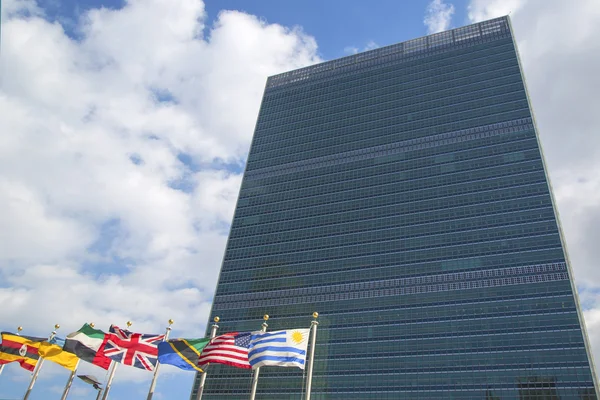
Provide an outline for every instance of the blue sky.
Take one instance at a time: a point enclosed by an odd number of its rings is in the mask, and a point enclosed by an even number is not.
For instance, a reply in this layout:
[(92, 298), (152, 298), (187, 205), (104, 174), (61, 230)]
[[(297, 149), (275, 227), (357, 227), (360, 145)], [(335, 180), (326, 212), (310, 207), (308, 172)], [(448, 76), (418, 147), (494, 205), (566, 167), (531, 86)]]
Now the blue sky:
[[(363, 49), (371, 42), (384, 46), (428, 34), (423, 23), (424, 10), (430, 2), (426, 0), (413, 0), (401, 3), (391, 0), (381, 0), (374, 3), (355, 1), (332, 0), (325, 2), (316, 0), (284, 2), (273, 0), (255, 1), (233, 0), (209, 0), (204, 2), (209, 23), (214, 22), (221, 10), (236, 10), (258, 16), (269, 23), (276, 23), (288, 27), (298, 26), (317, 39), (321, 56), (325, 59), (340, 58), (348, 53), (344, 49), (350, 46)], [(89, 9), (102, 7), (117, 9), (124, 7), (125, 1), (110, 1), (96, 0), (77, 1), (41, 0), (37, 3), (45, 10), (50, 18), (62, 21), (67, 31), (72, 31), (72, 35), (77, 35), (74, 25), (79, 16)], [(461, 26), (468, 23), (467, 12), (467, 0), (452, 1), (455, 8), (452, 26)]]
[[(299, 67), (406, 40), (433, 32), (511, 13), (546, 156), (595, 355), (600, 348), (600, 270), (597, 266), (600, 214), (600, 116), (588, 110), (600, 109), (600, 101), (594, 89), (600, 86), (600, 44), (600, 3), (594, 0), (580, 0), (576, 9), (562, 0), (507, 0), (321, 1), (163, 0), (107, 1), (3, 0), (0, 97), (0, 262), (0, 329), (10, 331), (23, 324), (25, 335), (44, 336), (59, 322), (62, 336), (93, 320), (100, 329), (133, 320), (132, 330), (148, 333), (163, 332), (168, 318), (174, 318), (172, 337), (203, 336), (243, 169), (266, 77)], [(122, 366), (111, 391), (111, 399), (145, 399), (151, 374)], [(187, 399), (193, 376), (165, 365), (159, 378), (155, 399)], [(69, 372), (46, 362), (30, 399), (58, 399)], [(13, 363), (0, 376), (0, 398), (17, 399), (24, 394), (30, 375)], [(69, 399), (93, 398), (92, 389), (76, 380)], [(81, 370), (104, 380), (105, 371), (86, 365)]]

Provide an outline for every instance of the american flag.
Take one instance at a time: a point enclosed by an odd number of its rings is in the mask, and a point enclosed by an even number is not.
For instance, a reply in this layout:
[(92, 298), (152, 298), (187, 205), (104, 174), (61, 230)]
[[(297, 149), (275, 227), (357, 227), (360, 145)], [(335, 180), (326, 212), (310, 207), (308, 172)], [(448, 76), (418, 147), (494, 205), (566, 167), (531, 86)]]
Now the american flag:
[(145, 334), (131, 332), (127, 330), (118, 328), (117, 326), (111, 325), (109, 332), (111, 333), (106, 333), (103, 354), (115, 361), (123, 364), (151, 371), (153, 371), (157, 362), (158, 352), (158, 344), (164, 340), (165, 335)]
[(224, 364), (240, 368), (251, 368), (248, 359), (248, 352), (252, 333), (248, 332), (241, 333), (233, 332), (214, 337), (209, 344), (202, 350), (198, 364), (202, 366), (211, 363), (217, 363)]

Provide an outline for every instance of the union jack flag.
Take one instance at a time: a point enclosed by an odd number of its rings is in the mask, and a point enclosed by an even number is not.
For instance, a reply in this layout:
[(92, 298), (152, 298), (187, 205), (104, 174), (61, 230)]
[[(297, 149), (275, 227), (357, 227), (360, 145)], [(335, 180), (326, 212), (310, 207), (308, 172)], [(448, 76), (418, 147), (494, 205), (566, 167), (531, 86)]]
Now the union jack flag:
[(157, 335), (153, 334), (148, 334), (134, 333), (127, 330), (118, 328), (117, 326), (112, 325), (105, 337), (105, 343), (103, 351), (104, 355), (119, 363), (143, 369), (153, 372), (157, 362), (158, 352), (158, 344), (164, 340), (165, 336), (164, 334)]

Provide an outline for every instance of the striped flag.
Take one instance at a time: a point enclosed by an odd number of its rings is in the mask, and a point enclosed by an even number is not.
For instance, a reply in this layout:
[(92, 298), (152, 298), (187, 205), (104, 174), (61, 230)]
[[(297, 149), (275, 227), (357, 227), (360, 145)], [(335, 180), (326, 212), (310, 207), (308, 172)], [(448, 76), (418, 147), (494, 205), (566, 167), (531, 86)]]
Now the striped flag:
[(248, 356), (250, 365), (254, 369), (263, 366), (270, 366), (297, 367), (304, 369), (310, 329), (296, 329), (292, 330), (287, 330), (267, 332), (253, 332), (251, 336), (250, 349)]
[(48, 339), (42, 338), (16, 335), (8, 332), (1, 332), (2, 341), (0, 347), (0, 365), (12, 362), (18, 362), (22, 368), (32, 372), (34, 370), (39, 358), (39, 354), (38, 352), (41, 344)]
[(67, 335), (63, 349), (65, 351), (73, 354), (85, 361), (98, 366), (104, 369), (108, 369), (112, 360), (104, 356), (100, 349), (104, 346), (105, 334), (103, 331), (95, 329), (90, 325), (86, 323), (77, 331)]
[(251, 332), (245, 332), (243, 333), (233, 332), (214, 337), (207, 346), (201, 352), (198, 363), (201, 366), (211, 363), (216, 363), (229, 365), (233, 367), (251, 369), (248, 359), (248, 350), (251, 338)]

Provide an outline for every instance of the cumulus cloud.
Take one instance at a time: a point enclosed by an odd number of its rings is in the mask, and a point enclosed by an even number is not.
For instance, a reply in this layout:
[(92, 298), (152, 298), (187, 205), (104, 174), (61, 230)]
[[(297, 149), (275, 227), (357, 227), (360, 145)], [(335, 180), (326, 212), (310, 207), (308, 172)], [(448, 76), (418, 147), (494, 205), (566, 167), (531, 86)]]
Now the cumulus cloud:
[(516, 16), (519, 11), (526, 1), (527, 0), (505, 0), (501, 1), (495, 0), (471, 0), (467, 8), (468, 13), (468, 17), (471, 22), (477, 22), (515, 13)]
[(455, 11), (454, 5), (450, 3), (446, 3), (442, 0), (433, 0), (428, 4), (423, 22), (427, 28), (428, 34), (436, 33), (447, 30), (450, 28), (452, 17)]
[(159, 0), (129, 1), (120, 9), (96, 8), (82, 15), (76, 26), (77, 39), (68, 34), (61, 23), (47, 20), (37, 2), (30, 0), (2, 1), (2, 43), (0, 101), (0, 295), (2, 329), (23, 325), (27, 334), (44, 335), (56, 322), (63, 324), (62, 333), (74, 330), (88, 320), (102, 327), (132, 319), (137, 331), (163, 331), (166, 319), (173, 318), (178, 333), (203, 334), (237, 194), (266, 76), (320, 61), (315, 40), (301, 30), (268, 23), (250, 15), (233, 11), (222, 11), (212, 26), (205, 26), (204, 4), (199, 0)]
[(587, 310), (585, 314), (598, 365), (600, 350), (600, 269), (598, 263), (600, 252), (598, 241), (600, 234), (600, 116), (596, 111), (600, 106), (596, 88), (600, 87), (600, 77), (596, 71), (600, 70), (600, 45), (597, 40), (600, 35), (600, 2), (593, 0), (582, 0), (574, 7), (560, 0), (550, 0), (542, 2), (527, 0), (472, 0), (468, 8), (469, 19), (473, 22), (510, 14), (526, 76), (530, 96), (537, 121), (541, 140), (576, 280), (582, 294), (582, 303)]
[(378, 48), (379, 46), (377, 43), (372, 40), (371, 40), (367, 42), (367, 43), (362, 49), (358, 47), (354, 46), (346, 46), (344, 49), (344, 53), (348, 54), (349, 55), (357, 54), (358, 52), (362, 52), (372, 50)]

